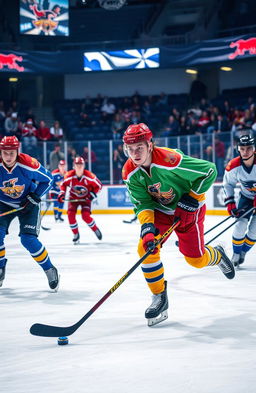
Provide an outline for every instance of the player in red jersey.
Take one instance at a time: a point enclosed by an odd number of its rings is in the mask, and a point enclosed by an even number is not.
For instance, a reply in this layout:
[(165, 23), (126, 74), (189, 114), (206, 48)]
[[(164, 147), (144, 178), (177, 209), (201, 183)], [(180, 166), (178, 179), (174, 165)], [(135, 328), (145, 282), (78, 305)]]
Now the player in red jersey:
[(91, 216), (91, 201), (95, 198), (102, 187), (102, 184), (98, 178), (91, 172), (85, 169), (85, 160), (81, 157), (76, 157), (74, 161), (74, 169), (70, 171), (65, 175), (64, 180), (60, 187), (60, 192), (58, 196), (58, 202), (63, 203), (65, 198), (67, 187), (70, 187), (69, 199), (71, 200), (68, 205), (68, 218), (71, 229), (74, 235), (73, 241), (75, 245), (78, 242), (80, 238), (76, 216), (78, 207), (81, 206), (81, 212), (82, 218), (87, 224), (100, 241), (102, 239), (102, 235), (94, 220)]

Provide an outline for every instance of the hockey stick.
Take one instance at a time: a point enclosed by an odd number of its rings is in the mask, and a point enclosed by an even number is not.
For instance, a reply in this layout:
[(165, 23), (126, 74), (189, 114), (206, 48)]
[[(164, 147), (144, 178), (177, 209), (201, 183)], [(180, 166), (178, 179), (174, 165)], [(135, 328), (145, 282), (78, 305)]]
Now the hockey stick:
[(205, 244), (207, 245), (213, 241), (217, 238), (222, 234), (225, 232), (234, 225), (242, 218), (244, 217), (253, 210), (256, 208), (253, 207), (249, 209), (245, 212), (239, 217), (231, 224), (227, 227), (214, 237)]
[(60, 337), (69, 336), (73, 334), (95, 311), (106, 301), (108, 297), (114, 293), (119, 287), (133, 272), (152, 252), (155, 247), (163, 242), (174, 230), (179, 224), (180, 219), (177, 219), (169, 229), (155, 242), (154, 247), (149, 250), (122, 276), (114, 285), (94, 306), (77, 322), (73, 325), (66, 327), (61, 327), (42, 324), (37, 323), (32, 325), (30, 329), (30, 332), (32, 335), (48, 337)]
[(12, 213), (18, 212), (19, 211), (25, 208), (26, 205), (24, 205), (24, 206), (10, 210), (6, 212), (0, 214), (0, 217), (11, 214)]
[[(43, 218), (46, 214), (49, 209), (49, 208), (51, 204), (48, 200), (46, 203), (46, 205), (47, 205), (45, 210), (41, 218), (41, 222), (42, 222)], [(51, 230), (51, 228), (49, 227), (45, 227), (41, 224), (41, 227), (42, 229), (48, 231), (46, 230)]]
[(214, 226), (204, 233), (204, 235), (208, 234), (209, 233), (213, 230), (217, 228), (219, 226), (227, 221), (231, 218), (233, 217), (231, 216), (226, 217), (224, 220), (223, 220)]
[[(65, 199), (62, 201), (73, 202), (84, 202), (87, 200), (83, 199)], [(58, 199), (46, 199), (45, 202), (54, 202), (58, 201)]]
[(128, 220), (123, 220), (123, 223), (127, 223), (130, 224), (136, 221), (137, 220), (137, 216), (133, 217), (132, 219)]

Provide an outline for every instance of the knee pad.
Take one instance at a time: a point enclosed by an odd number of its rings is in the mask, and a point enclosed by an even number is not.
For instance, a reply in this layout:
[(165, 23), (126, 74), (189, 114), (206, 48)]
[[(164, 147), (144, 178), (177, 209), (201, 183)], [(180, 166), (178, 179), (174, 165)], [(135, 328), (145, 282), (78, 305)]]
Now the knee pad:
[(209, 257), (206, 251), (205, 252), (202, 256), (194, 258), (190, 257), (188, 257), (184, 256), (185, 259), (187, 263), (188, 263), (194, 267), (198, 268), (202, 268), (208, 265), (209, 259)]
[(246, 233), (248, 224), (248, 219), (244, 218), (242, 218), (235, 224), (235, 228), (233, 233), (233, 237), (237, 239), (243, 239)]
[(0, 227), (0, 245), (2, 245), (4, 241), (4, 239), (6, 235), (6, 229), (4, 227)]
[(253, 215), (249, 225), (247, 236), (251, 239), (256, 239), (256, 215)]
[(30, 253), (37, 252), (40, 247), (42, 246), (38, 239), (35, 235), (27, 234), (21, 234), (20, 237), (21, 244), (27, 249)]

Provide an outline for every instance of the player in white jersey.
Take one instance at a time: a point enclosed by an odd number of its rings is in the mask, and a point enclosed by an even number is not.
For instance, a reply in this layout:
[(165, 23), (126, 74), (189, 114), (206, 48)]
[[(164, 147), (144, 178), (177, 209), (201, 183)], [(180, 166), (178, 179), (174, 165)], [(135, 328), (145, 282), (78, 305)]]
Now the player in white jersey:
[[(247, 252), (251, 249), (256, 242), (256, 166), (255, 141), (254, 136), (248, 135), (244, 135), (239, 138), (238, 147), (239, 156), (231, 160), (228, 164), (226, 168), (223, 181), (223, 185), (226, 196), (225, 203), (229, 214), (237, 218), (242, 214), (253, 207), (255, 207), (255, 209), (250, 211), (247, 215), (239, 220), (235, 225), (232, 238), (233, 250), (232, 262), (236, 267), (243, 263)], [(241, 189), (237, 205), (234, 198), (234, 189), (239, 182)]]

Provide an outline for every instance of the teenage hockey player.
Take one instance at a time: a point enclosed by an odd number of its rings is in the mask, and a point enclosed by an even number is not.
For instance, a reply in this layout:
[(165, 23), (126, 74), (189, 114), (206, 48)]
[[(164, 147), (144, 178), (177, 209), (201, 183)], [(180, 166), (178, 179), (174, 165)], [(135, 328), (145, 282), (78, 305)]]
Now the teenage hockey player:
[[(256, 210), (256, 165), (255, 140), (253, 136), (249, 135), (244, 135), (239, 138), (238, 147), (239, 156), (231, 160), (228, 164), (226, 168), (223, 180), (223, 185), (226, 197), (225, 202), (229, 214), (237, 218), (248, 210), (254, 206)], [(246, 253), (252, 248), (256, 241), (256, 215), (255, 210), (251, 210), (246, 216), (242, 218), (235, 224), (232, 238), (233, 252), (232, 262), (237, 267), (244, 262)], [(241, 185), (238, 203), (236, 204), (234, 196), (234, 190), (238, 182)]]
[(58, 222), (63, 222), (64, 220), (62, 217), (63, 207), (64, 203), (62, 201), (62, 203), (58, 201), (58, 195), (60, 191), (60, 185), (64, 179), (64, 177), (66, 173), (66, 164), (65, 160), (60, 160), (58, 166), (58, 168), (52, 171), (53, 181), (52, 189), (50, 191), (50, 198), (53, 199), (53, 206), (55, 221)]
[[(181, 151), (167, 148), (156, 147), (152, 141), (152, 132), (144, 123), (129, 125), (123, 136), (124, 149), (129, 157), (123, 168), (123, 179), (127, 187), (137, 215), (141, 225), (141, 236), (138, 246), (138, 250), (140, 257), (153, 246), (155, 239), (164, 233), (173, 224), (175, 216), (181, 220), (175, 231), (179, 241), (179, 249), (188, 263), (197, 268), (217, 265), (227, 278), (232, 279), (235, 274), (234, 268), (221, 246), (204, 246), (204, 242), (205, 194), (216, 178), (216, 166), (209, 162), (184, 155)], [(153, 295), (153, 302), (146, 310), (145, 314), (149, 326), (155, 325), (168, 317), (167, 312), (168, 307), (167, 288), (167, 283), (164, 279), (164, 269), (160, 256), (160, 247), (157, 247), (145, 260), (142, 265), (142, 270), (147, 283)]]
[(81, 212), (82, 218), (87, 224), (100, 241), (102, 239), (102, 235), (94, 220), (91, 216), (91, 203), (94, 198), (96, 198), (97, 194), (101, 189), (102, 185), (99, 179), (91, 172), (85, 169), (85, 160), (81, 157), (76, 157), (73, 163), (74, 169), (66, 173), (64, 180), (60, 186), (61, 191), (58, 196), (58, 202), (63, 203), (65, 198), (67, 187), (70, 187), (69, 199), (71, 200), (68, 204), (68, 218), (70, 227), (74, 235), (73, 240), (74, 244), (78, 244), (80, 237), (76, 216), (78, 207), (81, 206)]
[[(34, 158), (25, 154), (19, 153), (19, 142), (16, 136), (5, 136), (0, 142), (0, 150), (1, 154), (0, 163), (0, 287), (5, 277), (6, 264), (4, 240), (8, 233), (9, 225), (14, 218), (18, 217), (20, 228), (19, 234), (21, 243), (30, 253), (31, 255), (44, 271), (47, 277), (50, 288), (56, 292), (58, 288), (59, 278), (57, 270), (52, 264), (49, 256), (45, 248), (38, 239), (40, 224), (40, 204), (41, 198), (50, 188), (52, 184), (52, 175)], [(1, 216), (1, 214), (20, 207), (24, 208), (14, 213)]]

